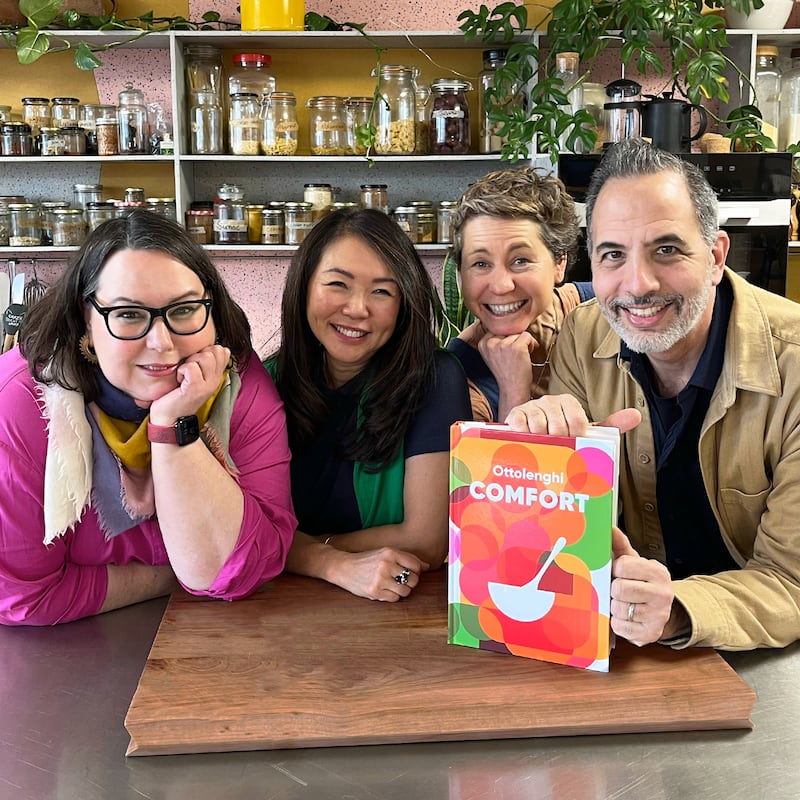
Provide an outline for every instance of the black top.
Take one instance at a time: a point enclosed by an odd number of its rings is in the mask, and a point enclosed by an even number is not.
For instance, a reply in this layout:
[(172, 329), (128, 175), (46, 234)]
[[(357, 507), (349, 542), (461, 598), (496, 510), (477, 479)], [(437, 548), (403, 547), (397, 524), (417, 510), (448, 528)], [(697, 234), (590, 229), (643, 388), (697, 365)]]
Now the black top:
[(713, 574), (738, 567), (724, 544), (704, 487), (700, 465), (698, 444), (702, 425), (723, 366), (726, 335), (733, 302), (732, 289), (726, 279), (719, 283), (707, 344), (690, 380), (677, 396), (668, 398), (660, 397), (654, 389), (652, 371), (646, 356), (631, 352), (623, 342), (620, 356), (630, 359), (632, 375), (642, 386), (650, 411), (657, 467), (656, 490), (658, 509), (669, 571), (673, 579), (680, 579), (696, 574)]
[[(359, 530), (363, 527), (356, 498), (353, 481), (354, 462), (341, 459), (338, 455), (338, 444), (356, 425), (361, 382), (357, 376), (340, 388), (327, 393), (331, 411), (330, 423), (320, 434), (311, 448), (299, 454), (293, 454), (291, 469), (292, 496), (299, 529), (310, 535), (332, 535)], [(413, 420), (404, 438), (404, 458), (424, 453), (448, 451), (450, 426), (453, 422), (471, 419), (471, 406), (465, 377), (459, 361), (443, 351), (437, 351), (435, 355), (436, 385), (426, 403)]]

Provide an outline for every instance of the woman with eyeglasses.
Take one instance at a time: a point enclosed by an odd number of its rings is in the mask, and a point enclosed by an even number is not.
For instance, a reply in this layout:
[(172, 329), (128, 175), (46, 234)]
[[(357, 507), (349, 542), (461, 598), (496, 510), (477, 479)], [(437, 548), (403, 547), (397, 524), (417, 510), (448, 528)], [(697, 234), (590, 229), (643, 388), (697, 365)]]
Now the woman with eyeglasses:
[(231, 298), (209, 256), (176, 223), (148, 211), (135, 211), (128, 218), (108, 221), (93, 231), (61, 278), (28, 312), (20, 334), (20, 346), (0, 357), (0, 474), (0, 624), (47, 625), (86, 617), (169, 593), (178, 583), (193, 594), (232, 600), (246, 595), (281, 571), (297, 524), (291, 502), (288, 445), (284, 411), (274, 386), (252, 350), (249, 324), (241, 308)]

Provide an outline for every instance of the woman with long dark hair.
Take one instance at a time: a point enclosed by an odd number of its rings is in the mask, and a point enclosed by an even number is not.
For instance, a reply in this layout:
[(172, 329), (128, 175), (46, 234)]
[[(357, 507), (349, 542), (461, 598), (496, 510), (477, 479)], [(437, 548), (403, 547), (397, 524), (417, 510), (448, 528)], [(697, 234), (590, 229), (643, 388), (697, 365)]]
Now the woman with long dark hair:
[(228, 599), (244, 596), (281, 571), (295, 526), (289, 486), (289, 454), (284, 415), (277, 391), (252, 351), (247, 317), (230, 296), (208, 255), (174, 222), (148, 211), (136, 211), (127, 218), (108, 221), (94, 230), (60, 279), (28, 313), (20, 333), (20, 347), (0, 356), (0, 468), (5, 484), (0, 500), (0, 623), (45, 625), (77, 619), (168, 593), (178, 581), (192, 593)]
[(441, 566), (447, 552), (449, 428), (453, 421), (470, 418), (469, 398), (463, 371), (455, 358), (437, 349), (433, 325), (434, 291), (432, 282), (409, 239), (389, 216), (375, 210), (340, 210), (318, 221), (297, 251), (288, 274), (282, 302), (282, 345), (268, 364), (285, 404), (292, 457), (292, 492), (299, 524), (287, 562), (287, 570), (325, 579), (363, 597), (392, 601), (408, 595), (424, 570)]

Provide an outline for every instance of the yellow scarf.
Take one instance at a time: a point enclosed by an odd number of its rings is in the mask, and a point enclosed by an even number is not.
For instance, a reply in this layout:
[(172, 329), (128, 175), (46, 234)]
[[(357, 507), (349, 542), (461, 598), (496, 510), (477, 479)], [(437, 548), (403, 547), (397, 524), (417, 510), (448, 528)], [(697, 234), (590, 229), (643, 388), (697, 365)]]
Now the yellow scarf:
[[(113, 418), (97, 407), (97, 423), (106, 442), (110, 448), (117, 456), (125, 467), (129, 469), (149, 469), (151, 456), (150, 444), (147, 434), (147, 424), (150, 416), (140, 423)], [(228, 371), (226, 370), (221, 381), (214, 394), (200, 407), (196, 413), (201, 431), (206, 424), (212, 407), (219, 393), (228, 380)]]

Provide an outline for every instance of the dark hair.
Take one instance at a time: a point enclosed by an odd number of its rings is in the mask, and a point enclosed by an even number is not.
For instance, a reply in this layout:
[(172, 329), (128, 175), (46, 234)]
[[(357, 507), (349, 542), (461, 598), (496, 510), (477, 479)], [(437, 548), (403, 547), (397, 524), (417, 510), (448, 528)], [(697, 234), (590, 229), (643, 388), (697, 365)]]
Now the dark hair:
[[(49, 290), (27, 313), (20, 334), (20, 350), (27, 360), (32, 375), (41, 382), (58, 384), (68, 389), (79, 389), (88, 400), (95, 399), (98, 390), (94, 367), (80, 355), (79, 342), (85, 331), (84, 304), (97, 290), (100, 274), (109, 258), (126, 249), (159, 251), (180, 261), (197, 275), (213, 303), (212, 314), (219, 342), (230, 348), (235, 359), (243, 366), (252, 352), (250, 326), (244, 312), (232, 299), (218, 271), (205, 250), (190, 237), (176, 222), (148, 210), (136, 209), (127, 217), (106, 221), (92, 231), (65, 271)], [(152, 275), (153, 283), (159, 280), (159, 275)]]
[(683, 177), (686, 182), (688, 193), (694, 208), (702, 238), (709, 247), (714, 244), (719, 231), (717, 195), (698, 167), (674, 154), (659, 149), (641, 139), (626, 139), (609, 147), (591, 177), (585, 200), (587, 248), (590, 255), (592, 250), (591, 220), (598, 195), (607, 181), (614, 178), (625, 178), (671, 172)]
[(310, 281), (326, 250), (334, 241), (351, 236), (361, 239), (387, 265), (398, 285), (400, 296), (398, 318), (392, 336), (373, 356), (363, 375), (361, 408), (362, 420), (353, 439), (342, 444), (340, 457), (361, 462), (376, 470), (396, 457), (410, 422), (433, 387), (435, 339), (433, 331), (433, 284), (413, 245), (397, 224), (383, 212), (372, 209), (342, 209), (325, 216), (311, 230), (296, 252), (288, 272), (282, 300), (282, 342), (277, 354), (277, 379), (285, 406), (291, 447), (302, 450), (312, 442), (331, 414), (325, 396), (325, 352), (311, 330), (307, 314), (307, 300)]
[(452, 254), (460, 269), (463, 244), (463, 228), (467, 221), (473, 217), (485, 215), (503, 219), (526, 218), (539, 223), (542, 240), (557, 263), (563, 255), (567, 256), (567, 267), (574, 261), (579, 231), (574, 202), (562, 181), (555, 176), (538, 174), (532, 167), (518, 167), (490, 172), (468, 188), (450, 216), (453, 238)]

